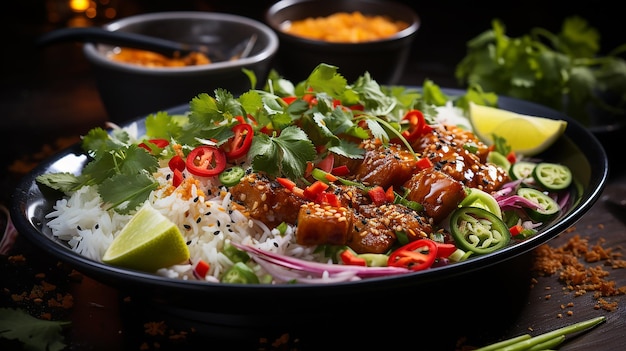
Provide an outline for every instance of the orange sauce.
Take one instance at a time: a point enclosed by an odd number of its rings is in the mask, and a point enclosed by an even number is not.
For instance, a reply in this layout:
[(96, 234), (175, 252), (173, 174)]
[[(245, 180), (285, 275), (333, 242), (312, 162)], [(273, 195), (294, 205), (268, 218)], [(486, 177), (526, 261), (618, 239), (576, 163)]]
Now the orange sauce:
[(204, 54), (197, 52), (192, 52), (185, 56), (174, 55), (174, 57), (170, 57), (154, 52), (144, 50), (129, 48), (121, 48), (110, 53), (109, 58), (116, 61), (148, 67), (179, 67), (199, 65), (210, 64), (211, 60)]
[(352, 43), (379, 40), (389, 37), (408, 27), (407, 23), (400, 21), (395, 21), (383, 16), (375, 16), (365, 15), (358, 11), (350, 13), (344, 12), (339, 12), (326, 17), (308, 18), (292, 22), (284, 28), (285, 32), (291, 34), (311, 39), (321, 40), (331, 42), (348, 42)]

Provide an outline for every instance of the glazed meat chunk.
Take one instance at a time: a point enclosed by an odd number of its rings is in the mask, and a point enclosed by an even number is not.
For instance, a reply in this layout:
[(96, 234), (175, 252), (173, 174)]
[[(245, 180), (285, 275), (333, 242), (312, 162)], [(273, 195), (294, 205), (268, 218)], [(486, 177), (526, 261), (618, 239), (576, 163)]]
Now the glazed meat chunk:
[(284, 222), (292, 224), (296, 222), (298, 215), (298, 209), (308, 201), (300, 197), (296, 196), (290, 191), (275, 181), (272, 181), (264, 175), (257, 173), (252, 173), (247, 175), (236, 185), (230, 188), (230, 191), (233, 195), (233, 201), (243, 206), (252, 218), (258, 219), (270, 227), (274, 227)]
[(417, 169), (416, 159), (414, 155), (403, 147), (397, 144), (390, 144), (386, 147), (375, 141), (368, 140), (362, 143), (366, 153), (364, 159), (354, 171), (354, 179), (367, 185), (379, 185), (386, 189), (390, 186), (398, 187), (402, 185)]
[(349, 234), (348, 246), (357, 253), (385, 253), (397, 240), (395, 233), (386, 226), (380, 218), (368, 218), (356, 212), (351, 232)]
[(425, 237), (432, 232), (432, 226), (429, 219), (416, 212), (402, 205), (386, 204), (379, 206), (372, 204), (368, 197), (363, 195), (362, 191), (350, 186), (342, 186), (337, 188), (337, 192), (342, 202), (342, 206), (336, 207), (318, 204), (311, 202), (301, 206), (298, 217), (296, 236), (298, 244), (311, 245), (322, 245), (326, 244), (339, 245), (347, 245), (358, 253), (385, 253), (394, 245), (397, 240), (396, 232), (405, 232), (409, 241)]
[(489, 147), (471, 133), (456, 126), (438, 126), (432, 133), (424, 134), (413, 146), (416, 152), (420, 152), (423, 157), (428, 157), (437, 168), (469, 187), (478, 188), (489, 193), (499, 189), (502, 185), (510, 180), (507, 171), (498, 166), (486, 162), (489, 151)]
[(426, 215), (433, 219), (434, 223), (437, 224), (450, 214), (466, 196), (465, 188), (463, 184), (449, 175), (433, 168), (427, 168), (413, 175), (410, 180), (403, 185), (408, 191), (406, 197), (408, 200), (415, 201), (423, 205)]
[(298, 222), (296, 240), (300, 245), (316, 245), (320, 244), (343, 245), (347, 244), (352, 226), (353, 216), (352, 211), (344, 207), (336, 207), (310, 202), (301, 206), (298, 213)]

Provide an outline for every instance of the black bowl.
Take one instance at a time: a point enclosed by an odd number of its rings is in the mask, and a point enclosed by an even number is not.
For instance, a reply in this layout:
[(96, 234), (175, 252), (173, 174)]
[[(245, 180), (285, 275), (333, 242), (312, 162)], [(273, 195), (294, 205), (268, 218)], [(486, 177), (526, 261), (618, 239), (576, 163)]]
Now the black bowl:
[[(567, 129), (551, 148), (538, 157), (565, 164), (571, 168), (578, 186), (573, 206), (558, 219), (549, 224), (536, 235), (524, 241), (498, 251), (455, 264), (398, 276), (375, 278), (352, 282), (311, 285), (304, 284), (258, 285), (224, 284), (175, 280), (152, 274), (110, 266), (87, 258), (69, 249), (67, 245), (52, 236), (45, 217), (61, 194), (39, 186), (35, 179), (38, 175), (51, 172), (80, 172), (87, 159), (79, 145), (75, 145), (42, 163), (20, 181), (14, 193), (10, 210), (13, 221), (20, 234), (40, 248), (89, 276), (133, 296), (133, 301), (142, 301), (151, 312), (158, 310), (188, 320), (228, 327), (269, 329), (284, 328), (314, 335), (311, 339), (321, 343), (330, 340), (347, 342), (350, 347), (362, 342), (387, 340), (390, 344), (396, 339), (388, 333), (418, 330), (422, 333), (461, 330), (465, 333), (479, 332), (488, 324), (472, 323), (467, 319), (487, 314), (492, 327), (504, 327), (502, 320), (515, 314), (525, 303), (528, 290), (532, 250), (547, 242), (577, 222), (598, 199), (608, 179), (609, 168), (605, 151), (597, 139), (582, 125), (556, 111), (533, 103), (502, 97), (498, 100), (501, 107), (516, 112), (569, 121)], [(368, 338), (346, 335), (342, 325), (348, 319), (375, 328), (380, 323), (387, 326)], [(185, 105), (169, 110), (173, 114), (185, 112), (189, 108)], [(407, 316), (418, 319), (418, 324), (405, 324)], [(436, 340), (438, 346), (455, 340), (451, 338)], [(446, 94), (459, 94), (457, 90), (445, 90)], [(421, 346), (429, 340), (415, 341)], [(319, 327), (328, 329), (320, 334)]]
[[(280, 42), (276, 63), (277, 71), (291, 81), (298, 82), (307, 78), (311, 71), (321, 62), (341, 67), (341, 74), (345, 76), (348, 82), (352, 82), (367, 71), (382, 84), (396, 84), (400, 78), (409, 55), (411, 46), (421, 22), (417, 14), (408, 6), (390, 1), (372, 0), (282, 0), (273, 5), (265, 12), (265, 21), (278, 35)], [(287, 33), (281, 29), (285, 22), (300, 20), (307, 18), (324, 17), (340, 12), (351, 12), (358, 11), (365, 15), (373, 15), (383, 16), (410, 24), (407, 28), (390, 37), (376, 41), (352, 43), (340, 43), (309, 39)]]
[(243, 59), (221, 61), (210, 64), (179, 67), (148, 67), (115, 61), (108, 58), (108, 54), (114, 47), (110, 45), (86, 43), (83, 48), (84, 55), (92, 66), (101, 99), (111, 121), (121, 123), (145, 114), (189, 102), (189, 97), (204, 93), (212, 94), (216, 88), (224, 88), (236, 94), (240, 94), (252, 88), (250, 80), (242, 69), (248, 69), (254, 72), (258, 82), (264, 82), (278, 50), (279, 41), (273, 30), (263, 23), (246, 17), (231, 14), (195, 11), (173, 11), (142, 14), (126, 17), (106, 24), (104, 28), (111, 31), (122, 31), (147, 35), (192, 45), (206, 45), (210, 50), (227, 54), (232, 54), (254, 36), (255, 40), (249, 55)]

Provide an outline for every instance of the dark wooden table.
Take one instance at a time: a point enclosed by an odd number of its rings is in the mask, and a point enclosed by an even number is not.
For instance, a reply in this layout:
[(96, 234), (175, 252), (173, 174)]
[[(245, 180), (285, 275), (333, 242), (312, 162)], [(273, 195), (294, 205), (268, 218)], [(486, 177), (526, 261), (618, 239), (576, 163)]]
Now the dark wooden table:
[[(65, 44), (38, 51), (30, 46), (31, 41), (46, 28), (34, 25), (30, 27), (11, 43), (24, 54), (16, 65), (9, 68), (3, 63), (3, 77), (0, 93), (0, 105), (3, 115), (0, 119), (0, 134), (4, 141), (2, 155), (2, 203), (7, 204), (11, 201), (12, 188), (21, 175), (52, 152), (77, 141), (78, 136), (97, 126), (103, 126), (108, 117), (100, 101), (90, 68), (84, 59), (79, 44)], [(143, 309), (124, 299), (117, 290), (86, 277), (82, 277), (82, 281), (62, 284), (67, 293), (73, 297), (73, 306), (65, 316), (73, 322), (65, 338), (70, 350), (86, 350), (141, 349), (176, 349), (189, 347), (179, 336), (186, 333), (194, 333), (192, 325), (178, 326), (165, 315)], [(486, 331), (484, 335), (466, 340), (463, 344), (477, 346), (503, 338), (529, 333), (533, 335), (555, 329), (561, 326), (602, 315), (607, 316), (607, 322), (592, 331), (568, 340), (558, 350), (623, 350), (624, 330), (626, 322), (626, 302), (623, 295), (604, 297), (617, 305), (614, 311), (609, 311), (595, 307), (599, 302), (593, 290), (578, 297), (559, 280), (558, 273), (528, 282), (529, 290), (527, 300), (521, 311), (505, 322), (499, 335), (492, 335)], [(620, 208), (610, 203), (608, 199), (626, 200), (626, 172), (619, 157), (612, 152), (610, 178), (602, 196), (571, 230), (563, 233), (549, 243), (554, 249), (564, 244), (575, 235), (588, 239), (590, 244), (601, 243), (602, 247), (622, 254), (626, 243), (626, 207)], [(11, 306), (10, 290), (41, 284), (41, 277), (37, 275), (38, 270), (56, 264), (55, 260), (20, 237), (9, 255), (25, 255), (28, 262), (16, 269), (19, 275), (5, 271), (1, 275), (4, 294), (1, 301)], [(452, 59), (441, 54), (428, 57), (416, 49), (401, 84), (420, 85), (427, 77), (442, 86), (454, 87)], [(617, 287), (626, 286), (626, 269), (603, 267), (610, 275), (604, 279), (614, 281)], [(284, 349), (287, 344), (296, 349), (299, 344), (292, 339), (281, 346), (272, 346), (271, 342), (280, 340), (282, 334), (268, 335), (268, 344), (260, 340), (257, 349)], [(146, 323), (165, 322), (164, 336), (152, 336), (146, 333)], [(605, 138), (606, 148), (612, 150), (622, 146)], [(14, 267), (5, 254), (2, 258), (3, 269)], [(477, 322), (490, 316), (455, 316), (455, 318), (469, 317)], [(140, 315), (129, 317), (134, 305)], [(587, 266), (601, 265), (605, 262), (586, 263)], [(198, 327), (195, 332), (203, 332)]]

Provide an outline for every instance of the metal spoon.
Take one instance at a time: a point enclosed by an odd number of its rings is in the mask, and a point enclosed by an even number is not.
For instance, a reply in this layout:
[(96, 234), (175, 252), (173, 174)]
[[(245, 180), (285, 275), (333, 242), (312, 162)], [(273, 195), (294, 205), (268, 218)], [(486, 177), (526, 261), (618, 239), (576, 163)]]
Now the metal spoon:
[(255, 35), (243, 43), (236, 46), (236, 50), (240, 45), (245, 45), (242, 51), (237, 51), (233, 54), (228, 55), (216, 50), (210, 50), (207, 45), (199, 44), (189, 44), (135, 33), (118, 31), (111, 31), (97, 27), (78, 27), (74, 28), (64, 28), (51, 31), (42, 35), (36, 42), (37, 45), (44, 46), (62, 42), (74, 41), (85, 42), (93, 42), (118, 46), (128, 47), (156, 52), (171, 57), (175, 55), (186, 55), (192, 52), (200, 52), (210, 57), (213, 62), (242, 58), (248, 55), (256, 39)]

